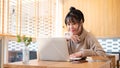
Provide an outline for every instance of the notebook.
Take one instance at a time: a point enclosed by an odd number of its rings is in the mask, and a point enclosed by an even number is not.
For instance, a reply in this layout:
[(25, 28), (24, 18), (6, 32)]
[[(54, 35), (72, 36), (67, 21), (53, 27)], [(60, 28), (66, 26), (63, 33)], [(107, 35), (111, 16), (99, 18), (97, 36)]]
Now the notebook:
[(68, 61), (69, 57), (68, 47), (67, 46), (67, 42), (65, 38), (39, 38), (37, 41), (39, 46), (38, 50), (39, 56), (37, 57), (41, 60), (57, 61)]

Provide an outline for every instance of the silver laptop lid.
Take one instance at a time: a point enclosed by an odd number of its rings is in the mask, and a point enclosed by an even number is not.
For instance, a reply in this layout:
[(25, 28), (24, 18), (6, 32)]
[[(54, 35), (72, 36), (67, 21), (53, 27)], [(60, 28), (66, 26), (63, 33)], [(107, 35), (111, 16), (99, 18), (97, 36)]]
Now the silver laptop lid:
[(46, 60), (59, 61), (67, 61), (69, 58), (69, 54), (67, 44), (67, 42), (65, 38), (39, 38), (38, 40), (39, 46), (38, 50), (39, 48), (39, 52), (37, 52), (41, 55), (37, 56), (41, 59), (39, 60)]

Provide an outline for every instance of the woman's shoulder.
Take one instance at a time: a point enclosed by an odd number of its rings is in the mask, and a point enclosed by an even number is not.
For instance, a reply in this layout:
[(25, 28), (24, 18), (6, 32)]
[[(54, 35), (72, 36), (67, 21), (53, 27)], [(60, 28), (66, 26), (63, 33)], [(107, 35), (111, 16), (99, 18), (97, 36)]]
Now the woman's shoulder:
[(86, 32), (86, 39), (92, 41), (92, 40), (96, 41), (97, 39), (94, 35), (93, 33), (92, 35), (92, 32), (85, 30)]

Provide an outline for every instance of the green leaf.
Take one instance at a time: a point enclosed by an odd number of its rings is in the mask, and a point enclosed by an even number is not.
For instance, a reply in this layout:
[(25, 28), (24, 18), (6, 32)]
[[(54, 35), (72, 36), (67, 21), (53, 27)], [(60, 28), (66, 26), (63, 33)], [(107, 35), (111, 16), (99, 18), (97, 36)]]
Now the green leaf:
[(20, 35), (17, 35), (17, 42), (21, 42), (21, 38)]
[(24, 34), (22, 38), (20, 35), (17, 35), (17, 42), (25, 42), (23, 43), (27, 46), (32, 42), (32, 38), (30, 37), (26, 37)]

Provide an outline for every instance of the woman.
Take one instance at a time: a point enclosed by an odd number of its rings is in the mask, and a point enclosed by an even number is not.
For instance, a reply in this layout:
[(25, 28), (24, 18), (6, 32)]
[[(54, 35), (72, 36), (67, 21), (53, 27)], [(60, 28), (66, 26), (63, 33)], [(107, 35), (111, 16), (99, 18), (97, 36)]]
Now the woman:
[(70, 58), (84, 57), (91, 56), (104, 56), (106, 55), (104, 51), (99, 43), (95, 37), (84, 29), (83, 25), (84, 21), (84, 17), (83, 13), (79, 10), (73, 7), (71, 7), (69, 13), (66, 15), (65, 22), (66, 25), (69, 33), (70, 31), (72, 34), (72, 35), (68, 41), (69, 45), (68, 46), (69, 48)]

